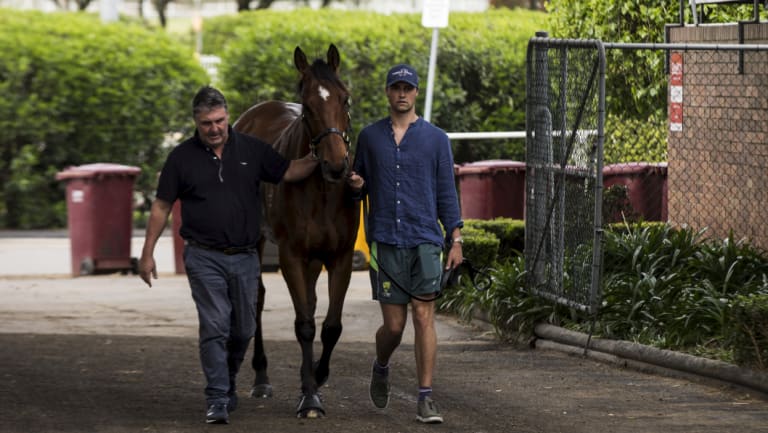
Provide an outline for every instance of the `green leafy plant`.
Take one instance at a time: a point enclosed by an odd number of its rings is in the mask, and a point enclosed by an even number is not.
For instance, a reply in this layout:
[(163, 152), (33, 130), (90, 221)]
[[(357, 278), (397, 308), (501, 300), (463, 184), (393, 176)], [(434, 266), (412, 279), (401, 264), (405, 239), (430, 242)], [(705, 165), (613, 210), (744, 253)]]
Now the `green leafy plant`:
[(729, 342), (734, 351), (735, 362), (762, 369), (768, 368), (768, 292), (764, 291), (747, 295), (738, 295), (734, 300), (731, 314), (732, 318), (727, 329)]
[[(768, 357), (765, 347), (768, 340), (768, 253), (744, 240), (735, 240), (733, 233), (724, 239), (708, 238), (706, 230), (695, 230), (685, 227), (676, 228), (664, 223), (626, 223), (610, 225), (604, 236), (604, 257), (601, 305), (596, 316), (589, 316), (529, 293), (524, 286), (524, 257), (519, 256), (494, 264), (492, 289), (480, 293), (472, 287), (461, 287), (446, 295), (442, 308), (459, 313), (466, 321), (481, 315), (492, 324), (500, 338), (519, 339), (529, 335), (536, 323), (547, 322), (609, 338), (634, 341), (666, 349), (677, 350), (758, 368), (765, 368)], [(570, 254), (564, 266), (565, 291), (570, 286), (579, 262), (586, 262), (591, 254)]]

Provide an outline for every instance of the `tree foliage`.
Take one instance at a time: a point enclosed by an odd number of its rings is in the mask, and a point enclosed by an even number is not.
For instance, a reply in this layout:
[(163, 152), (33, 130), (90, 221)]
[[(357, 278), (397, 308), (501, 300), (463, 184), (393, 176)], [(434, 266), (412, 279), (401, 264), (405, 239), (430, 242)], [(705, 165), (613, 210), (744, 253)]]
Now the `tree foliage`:
[[(550, 0), (546, 6), (550, 15), (551, 37), (581, 39), (599, 39), (605, 42), (620, 43), (663, 43), (666, 24), (679, 24), (681, 20), (679, 2), (651, 0)], [(667, 80), (665, 69), (665, 51), (644, 49), (608, 49), (606, 53), (606, 92), (608, 111), (624, 118), (644, 119), (650, 116), (666, 116)], [(752, 18), (752, 5), (707, 5), (702, 8), (704, 13), (701, 19), (710, 23), (731, 23)], [(684, 22), (692, 22), (691, 11), (686, 0), (682, 18)]]
[(0, 101), (0, 221), (5, 228), (61, 227), (65, 220), (63, 187), (55, 181), (55, 173), (69, 166), (97, 162), (108, 162), (139, 166), (142, 170), (136, 189), (146, 194), (152, 191), (167, 148), (163, 146), (169, 136), (191, 127), (190, 102), (195, 90), (209, 79), (190, 51), (172, 41), (163, 33), (156, 33), (139, 26), (121, 23), (104, 25), (95, 17), (79, 13), (54, 13), (6, 11), (0, 14), (0, 91), (4, 96)]
[[(364, 126), (387, 114), (387, 103), (384, 93), (384, 77), (389, 67), (398, 62), (411, 62), (420, 74), (421, 88), (416, 110), (423, 113), (427, 91), (428, 69), (432, 31), (421, 25), (420, 14), (402, 14), (384, 15), (368, 12), (300, 9), (293, 11), (255, 11), (215, 18), (206, 22), (205, 46), (223, 59), (220, 71), (222, 86), (229, 96), (235, 116), (255, 103), (271, 99), (295, 100), (295, 84), (298, 77), (292, 62), (292, 52), (297, 45), (312, 56), (323, 57), (330, 43), (336, 44), (342, 55), (341, 76), (352, 92), (353, 135)], [(440, 30), (431, 121), (447, 131), (501, 131), (525, 129), (525, 62), (527, 42), (546, 22), (546, 15), (542, 12), (503, 9), (479, 13), (451, 13), (449, 27)], [(495, 141), (454, 142), (456, 162), (495, 158), (524, 159), (523, 141)]]
[[(605, 42), (664, 43), (665, 24), (679, 22), (677, 2), (661, 2), (653, 0), (551, 0), (548, 5), (553, 38), (599, 39)], [(622, 117), (641, 118), (666, 112), (666, 82), (664, 50), (627, 50), (611, 49), (606, 51), (606, 102), (610, 112), (622, 113)]]

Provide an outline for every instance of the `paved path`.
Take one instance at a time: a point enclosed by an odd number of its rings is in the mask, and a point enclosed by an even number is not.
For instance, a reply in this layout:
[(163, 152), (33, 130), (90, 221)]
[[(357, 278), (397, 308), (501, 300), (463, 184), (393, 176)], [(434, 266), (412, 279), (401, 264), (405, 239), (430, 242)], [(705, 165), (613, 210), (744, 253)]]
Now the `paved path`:
[[(207, 426), (202, 422), (202, 379), (196, 353), (197, 320), (185, 277), (174, 273), (171, 237), (161, 237), (156, 256), (161, 277), (149, 288), (135, 275), (105, 275), (78, 277), (69, 276), (69, 240), (64, 236), (20, 237), (0, 232), (0, 370), (5, 387), (0, 395), (0, 432), (24, 433), (97, 431), (101, 433), (231, 431), (369, 433), (417, 432), (532, 433), (768, 433), (768, 401), (765, 396), (708, 382), (647, 374), (553, 351), (516, 347), (496, 341), (487, 331), (463, 326), (450, 317), (439, 315), (438, 332), (441, 341), (437, 377), (438, 394), (447, 417), (443, 426), (423, 426), (413, 421), (414, 399), (412, 325), (407, 326), (402, 348), (392, 358), (395, 371), (391, 408), (379, 412), (367, 400), (368, 369), (374, 353), (373, 334), (380, 321), (377, 303), (371, 301), (367, 272), (354, 272), (344, 311), (344, 331), (333, 357), (333, 377), (323, 389), (329, 416), (321, 421), (297, 420), (293, 416), (297, 384), (298, 350), (293, 333), (293, 311), (280, 273), (264, 274), (268, 289), (264, 319), (264, 334), (269, 343), (271, 375), (278, 394), (270, 402), (246, 398), (252, 372), (245, 366), (239, 382), (242, 404), (229, 427)], [(319, 282), (318, 321), (322, 320), (326, 305), (324, 275)], [(134, 256), (142, 244), (142, 237), (134, 237)]]
[[(37, 276), (71, 276), (71, 261), (70, 242), (64, 229), (59, 231), (31, 231), (27, 232), (5, 231), (0, 231), (0, 277)], [(172, 237), (166, 234), (160, 238), (156, 247), (155, 259), (160, 273), (175, 273)], [(143, 232), (136, 230), (132, 238), (131, 247), (131, 257), (139, 257), (143, 243)]]
[[(110, 334), (195, 337), (197, 332), (197, 317), (185, 275), (175, 275), (172, 238), (168, 236), (161, 237), (156, 248), (155, 257), (160, 277), (149, 288), (138, 276), (117, 274), (71, 277), (69, 239), (59, 234), (40, 237), (18, 237), (7, 234), (0, 239), (0, 332), (29, 333)], [(371, 342), (380, 315), (377, 303), (370, 299), (370, 289), (367, 271), (353, 272), (352, 280), (345, 304), (343, 341)], [(293, 311), (287, 288), (279, 272), (266, 272), (263, 279), (268, 290), (265, 303), (264, 338), (294, 340), (293, 326), (284, 326), (293, 322)], [(439, 322), (440, 339), (460, 339), (468, 337), (473, 331), (452, 321)], [(327, 307), (327, 278), (324, 272), (318, 282), (318, 325), (322, 320)], [(132, 245), (132, 255), (136, 255), (141, 249), (143, 238), (134, 235)], [(409, 325), (404, 342), (412, 342), (412, 330)]]

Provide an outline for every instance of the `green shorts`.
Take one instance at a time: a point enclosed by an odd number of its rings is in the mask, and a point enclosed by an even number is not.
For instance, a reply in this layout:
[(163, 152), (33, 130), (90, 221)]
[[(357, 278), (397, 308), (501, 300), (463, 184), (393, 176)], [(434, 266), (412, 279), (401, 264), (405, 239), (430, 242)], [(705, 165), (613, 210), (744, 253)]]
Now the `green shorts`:
[(432, 299), (439, 293), (442, 274), (442, 248), (432, 244), (422, 244), (414, 248), (400, 248), (385, 244), (380, 244), (373, 242), (371, 246), (370, 274), (373, 299), (388, 304), (408, 304), (413, 297), (424, 299)]

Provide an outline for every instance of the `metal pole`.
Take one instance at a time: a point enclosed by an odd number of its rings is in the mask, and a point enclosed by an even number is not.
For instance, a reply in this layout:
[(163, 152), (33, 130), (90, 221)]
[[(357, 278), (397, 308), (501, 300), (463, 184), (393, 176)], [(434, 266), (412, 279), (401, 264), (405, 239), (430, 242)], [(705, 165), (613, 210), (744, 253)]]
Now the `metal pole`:
[(195, 52), (200, 56), (203, 52), (203, 29), (202, 6), (202, 0), (194, 0), (194, 8), (193, 25), (193, 29), (195, 33), (195, 39), (196, 45)]
[(433, 28), (430, 52), (429, 68), (428, 72), (427, 91), (425, 102), (424, 117), (425, 120), (430, 121), (432, 105), (434, 81), (439, 33), (439, 28)]

